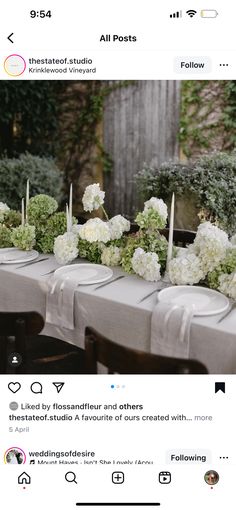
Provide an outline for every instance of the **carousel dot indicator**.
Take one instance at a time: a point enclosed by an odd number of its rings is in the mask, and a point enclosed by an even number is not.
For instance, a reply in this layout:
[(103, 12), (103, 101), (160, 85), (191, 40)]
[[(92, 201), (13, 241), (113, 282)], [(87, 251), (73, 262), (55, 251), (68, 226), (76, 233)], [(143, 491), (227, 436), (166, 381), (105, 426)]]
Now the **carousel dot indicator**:
[(13, 77), (15, 77), (19, 76), (23, 74), (26, 68), (26, 62), (24, 58), (20, 55), (16, 54), (11, 54), (5, 59), (4, 64), (4, 69), (7, 74)]

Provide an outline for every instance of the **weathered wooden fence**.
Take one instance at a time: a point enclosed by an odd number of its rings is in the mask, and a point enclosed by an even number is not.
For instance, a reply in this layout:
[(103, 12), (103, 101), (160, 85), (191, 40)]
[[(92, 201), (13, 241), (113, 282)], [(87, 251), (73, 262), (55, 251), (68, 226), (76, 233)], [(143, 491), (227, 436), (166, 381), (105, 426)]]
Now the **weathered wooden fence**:
[[(179, 127), (180, 81), (135, 81), (120, 87), (115, 87), (107, 97), (104, 104), (103, 136), (105, 149), (110, 155), (113, 161), (113, 168), (110, 174), (105, 175), (106, 206), (110, 214), (124, 214), (131, 219), (140, 204), (133, 178), (136, 173), (143, 168), (143, 163), (159, 164), (178, 155), (178, 144), (177, 135)], [(118, 82), (110, 82), (110, 85), (118, 85)]]

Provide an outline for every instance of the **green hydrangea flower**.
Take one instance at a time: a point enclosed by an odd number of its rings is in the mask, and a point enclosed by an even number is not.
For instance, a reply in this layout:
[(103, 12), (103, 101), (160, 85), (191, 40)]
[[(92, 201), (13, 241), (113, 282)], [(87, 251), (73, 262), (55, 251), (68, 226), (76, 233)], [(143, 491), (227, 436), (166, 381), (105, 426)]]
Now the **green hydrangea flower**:
[(11, 230), (4, 225), (0, 224), (0, 248), (7, 248), (12, 246), (11, 235)]
[(105, 244), (101, 242), (95, 242), (91, 243), (87, 241), (80, 238), (79, 237), (78, 245), (79, 255), (81, 258), (85, 258), (91, 262), (100, 264), (101, 262), (101, 256), (104, 249), (106, 247), (114, 246), (115, 247), (122, 248), (125, 246), (126, 242), (126, 237), (124, 236), (125, 237), (119, 239), (113, 240)]
[(142, 234), (139, 233), (134, 236), (128, 236), (126, 245), (122, 252), (121, 264), (124, 270), (128, 273), (133, 273), (132, 265), (131, 261), (136, 248), (143, 248), (147, 252), (155, 252), (159, 258), (159, 262), (161, 266), (161, 272), (164, 272), (166, 265), (167, 252), (168, 248), (168, 243), (164, 236), (157, 234)]
[(103, 249), (106, 246), (102, 243), (98, 242), (89, 243), (88, 241), (80, 239), (79, 237), (78, 245), (79, 255), (82, 258), (86, 258), (89, 262), (100, 264), (101, 262), (101, 256)]
[(223, 274), (229, 274), (233, 273), (236, 269), (236, 247), (234, 248), (229, 248), (226, 253), (226, 256), (219, 266), (213, 271), (207, 274), (207, 284), (210, 288), (214, 289), (218, 289), (219, 285), (219, 277)]
[(142, 229), (149, 229), (154, 230), (161, 229), (165, 228), (166, 224), (166, 222), (165, 218), (158, 213), (159, 212), (154, 209), (150, 208), (148, 210), (141, 212), (138, 213), (136, 217), (135, 221), (139, 226)]
[(57, 210), (58, 204), (56, 200), (52, 197), (42, 194), (37, 195), (37, 196), (30, 198), (28, 208), (28, 215), (29, 223), (33, 225), (43, 222)]
[(12, 230), (11, 237), (11, 241), (14, 246), (22, 250), (31, 250), (35, 244), (36, 240), (35, 239), (35, 227), (30, 225), (21, 226), (23, 225), (17, 227)]
[[(54, 242), (56, 237), (65, 233), (67, 229), (67, 225), (66, 214), (63, 212), (58, 212), (49, 217), (46, 222), (41, 225), (36, 225), (36, 247), (40, 252), (47, 253), (53, 253)], [(77, 224), (77, 219), (73, 217), (73, 225)]]

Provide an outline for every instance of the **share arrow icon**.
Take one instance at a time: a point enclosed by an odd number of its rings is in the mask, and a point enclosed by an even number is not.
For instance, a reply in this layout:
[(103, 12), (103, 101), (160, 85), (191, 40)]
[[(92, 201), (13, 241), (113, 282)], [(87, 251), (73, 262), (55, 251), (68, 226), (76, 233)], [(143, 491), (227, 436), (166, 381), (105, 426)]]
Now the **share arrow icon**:
[(57, 393), (61, 393), (60, 392), (62, 389), (65, 383), (63, 382), (53, 382), (52, 384), (56, 387)]

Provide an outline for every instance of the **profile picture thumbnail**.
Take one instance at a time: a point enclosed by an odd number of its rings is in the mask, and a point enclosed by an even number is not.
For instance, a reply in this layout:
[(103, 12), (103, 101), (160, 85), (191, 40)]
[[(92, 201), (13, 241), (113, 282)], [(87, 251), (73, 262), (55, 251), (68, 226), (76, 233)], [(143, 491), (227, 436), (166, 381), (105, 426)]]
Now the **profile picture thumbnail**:
[(205, 472), (204, 478), (205, 482), (209, 485), (214, 485), (218, 483), (219, 479), (219, 475), (216, 471), (212, 470)]
[(26, 461), (26, 455), (24, 451), (21, 448), (17, 447), (11, 447), (5, 452), (4, 457), (4, 463), (7, 464), (24, 464)]

